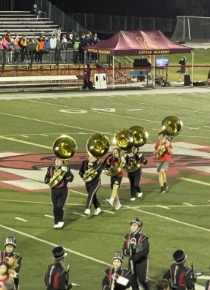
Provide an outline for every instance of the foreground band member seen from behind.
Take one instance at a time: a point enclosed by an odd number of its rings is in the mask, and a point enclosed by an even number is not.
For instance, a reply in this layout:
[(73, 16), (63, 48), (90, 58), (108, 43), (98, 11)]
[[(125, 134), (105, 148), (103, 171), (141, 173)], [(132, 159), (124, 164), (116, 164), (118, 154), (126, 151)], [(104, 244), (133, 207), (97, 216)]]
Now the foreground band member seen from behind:
[[(136, 167), (136, 170), (129, 172), (128, 170), (128, 176), (130, 183), (131, 202), (136, 200), (136, 197), (143, 198), (143, 193), (142, 193), (140, 185), (142, 173), (142, 168), (141, 164), (142, 164), (146, 165), (148, 162), (144, 155), (139, 151), (139, 147), (133, 146), (132, 149), (131, 153), (126, 154), (125, 160), (127, 165), (132, 168), (133, 165), (134, 169)], [(139, 164), (139, 166), (135, 166), (137, 165), (135, 164)]]
[(101, 180), (100, 178), (103, 167), (103, 164), (99, 162), (99, 160), (95, 157), (91, 155), (89, 155), (89, 159), (83, 161), (79, 172), (80, 177), (85, 181), (85, 184), (88, 195), (86, 203), (86, 205), (84, 213), (86, 215), (90, 215), (90, 211), (92, 204), (94, 205), (95, 209), (94, 214), (95, 216), (101, 213), (101, 206), (96, 194), (101, 184)]
[(145, 234), (141, 232), (141, 230), (143, 223), (140, 218), (136, 217), (130, 222), (131, 228), (130, 232), (125, 236), (122, 251), (123, 251), (123, 255), (129, 257), (129, 263), (128, 267), (133, 275), (132, 290), (139, 290), (139, 284), (142, 285), (145, 290), (149, 290), (148, 279), (149, 254), (149, 245), (148, 238)]
[(180, 290), (193, 289), (194, 289), (194, 282), (192, 277), (192, 273), (191, 269), (184, 265), (185, 262), (187, 258), (183, 250), (176, 250), (173, 254), (173, 256), (174, 262), (163, 276), (163, 278), (168, 280), (172, 282), (172, 286), (171, 284), (172, 289)]
[(59, 170), (61, 170), (65, 173), (61, 181), (53, 188), (51, 188), (51, 199), (53, 204), (54, 224), (54, 229), (61, 229), (64, 225), (64, 205), (68, 198), (68, 182), (72, 182), (74, 178), (74, 176), (71, 171), (69, 165), (65, 166), (63, 164), (63, 160), (56, 158), (55, 160), (55, 164), (47, 169), (47, 172), (45, 176), (45, 184), (49, 184), (51, 179), (55, 173)]
[(14, 275), (14, 281), (16, 289), (17, 290), (18, 290), (20, 280), (19, 279), (19, 273), (21, 266), (22, 258), (19, 253), (15, 252), (16, 244), (16, 239), (13, 237), (7, 237), (5, 243), (5, 251), (0, 252), (0, 262), (5, 262), (9, 264), (11, 270), (13, 271)]
[(160, 193), (164, 193), (168, 190), (167, 179), (167, 171), (169, 167), (169, 163), (171, 162), (171, 158), (172, 150), (173, 148), (170, 140), (166, 138), (165, 134), (163, 132), (159, 132), (158, 134), (159, 140), (155, 145), (154, 150), (154, 154), (156, 155), (157, 161), (157, 170), (159, 177), (159, 183), (161, 188), (160, 189)]
[(112, 260), (112, 267), (105, 270), (105, 275), (102, 281), (102, 290), (121, 290), (130, 289), (130, 287), (132, 283), (132, 276), (130, 270), (127, 269), (122, 267), (123, 260), (123, 256), (120, 252), (116, 252)]
[(69, 270), (65, 268), (64, 263), (64, 259), (67, 255), (67, 253), (65, 252), (63, 247), (59, 246), (53, 249), (52, 252), (54, 260), (54, 262), (48, 266), (45, 276), (44, 280), (47, 287), (46, 290), (52, 290), (56, 289), (61, 290), (67, 290), (72, 288), (72, 285), (69, 280)]
[[(111, 206), (114, 206), (115, 203), (115, 210), (119, 210), (122, 206), (120, 202), (119, 196), (118, 193), (118, 188), (119, 188), (122, 181), (123, 176), (123, 172), (121, 168), (120, 169), (122, 162), (123, 164), (123, 158), (122, 158), (120, 149), (116, 148), (114, 148), (111, 156), (109, 158), (108, 156), (107, 162), (105, 166), (106, 169), (111, 171), (112, 170), (114, 171), (114, 175), (112, 176), (111, 177), (111, 187), (112, 191), (111, 196), (109, 199), (106, 199), (107, 203)], [(116, 168), (119, 168), (119, 170), (116, 170)]]

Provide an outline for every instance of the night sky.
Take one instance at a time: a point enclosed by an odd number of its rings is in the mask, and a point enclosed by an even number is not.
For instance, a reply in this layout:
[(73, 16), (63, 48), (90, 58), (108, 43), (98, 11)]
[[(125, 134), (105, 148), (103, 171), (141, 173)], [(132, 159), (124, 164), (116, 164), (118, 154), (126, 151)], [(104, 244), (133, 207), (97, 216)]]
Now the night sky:
[(210, 0), (145, 0), (147, 1), (139, 0), (78, 0), (51, 0), (51, 2), (59, 7), (64, 11), (68, 13), (91, 13), (98, 14), (121, 15), (135, 16), (146, 17), (153, 17), (174, 18), (178, 15), (187, 15), (206, 16), (210, 16)]

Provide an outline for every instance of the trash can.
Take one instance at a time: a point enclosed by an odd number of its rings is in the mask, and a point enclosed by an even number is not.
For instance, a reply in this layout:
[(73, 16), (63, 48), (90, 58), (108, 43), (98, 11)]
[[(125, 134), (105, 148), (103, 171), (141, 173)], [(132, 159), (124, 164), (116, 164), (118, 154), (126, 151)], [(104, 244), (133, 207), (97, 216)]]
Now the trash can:
[(191, 82), (190, 79), (190, 75), (184, 75), (184, 86), (190, 86)]
[(98, 74), (94, 74), (94, 83), (95, 89), (107, 89), (107, 81), (106, 74), (104, 73), (100, 73)]

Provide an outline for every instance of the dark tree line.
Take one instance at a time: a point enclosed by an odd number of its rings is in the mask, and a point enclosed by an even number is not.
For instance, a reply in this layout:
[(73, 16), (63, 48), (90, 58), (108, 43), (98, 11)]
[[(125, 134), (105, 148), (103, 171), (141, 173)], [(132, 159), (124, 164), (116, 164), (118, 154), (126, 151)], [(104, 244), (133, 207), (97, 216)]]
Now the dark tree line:
[(130, 0), (126, 1), (120, 0), (108, 0), (104, 1), (96, 0), (81, 0), (77, 1), (73, 0), (51, 0), (52, 3), (59, 7), (64, 11), (68, 13), (92, 13), (103, 14), (136, 16), (147, 17), (155, 17), (174, 18), (178, 15), (206, 16), (210, 16), (210, 0), (149, 0), (144, 1), (140, 0)]

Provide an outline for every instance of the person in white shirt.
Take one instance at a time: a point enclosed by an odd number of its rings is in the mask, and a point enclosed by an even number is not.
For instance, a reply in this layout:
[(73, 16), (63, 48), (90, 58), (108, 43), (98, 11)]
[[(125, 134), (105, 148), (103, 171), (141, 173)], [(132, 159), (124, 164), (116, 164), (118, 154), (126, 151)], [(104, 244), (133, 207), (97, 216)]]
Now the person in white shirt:
[(57, 44), (57, 40), (55, 36), (56, 35), (52, 35), (52, 37), (50, 39), (50, 45), (49, 58), (49, 62), (51, 63), (55, 62), (55, 51)]

